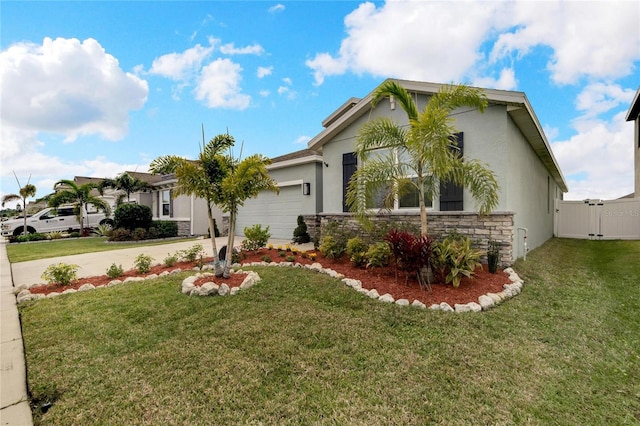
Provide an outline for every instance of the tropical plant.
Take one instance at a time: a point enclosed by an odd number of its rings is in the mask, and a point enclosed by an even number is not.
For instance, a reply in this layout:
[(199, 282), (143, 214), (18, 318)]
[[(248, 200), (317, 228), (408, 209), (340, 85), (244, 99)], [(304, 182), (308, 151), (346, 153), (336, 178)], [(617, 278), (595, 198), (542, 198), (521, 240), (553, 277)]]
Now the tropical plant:
[(2, 198), (2, 207), (5, 207), (5, 203), (18, 200), (21, 200), (23, 204), (22, 204), (24, 213), (23, 216), (24, 218), (23, 233), (25, 236), (28, 232), (27, 227), (27, 213), (26, 208), (27, 202), (27, 198), (35, 196), (36, 192), (36, 187), (30, 183), (31, 174), (25, 186), (21, 186), (20, 182), (14, 172), (14, 176), (18, 184), (19, 190), (19, 194), (5, 194)]
[[(227, 247), (234, 247), (234, 238), (237, 214), (239, 209), (247, 199), (255, 197), (261, 192), (266, 190), (270, 191), (279, 192), (278, 187), (273, 179), (270, 177), (266, 167), (270, 163), (269, 159), (261, 155), (257, 154), (252, 155), (242, 160), (239, 158), (234, 158), (229, 154), (225, 163), (229, 166), (227, 174), (223, 177), (220, 187), (220, 206), (224, 212), (229, 213), (229, 227)], [(225, 261), (223, 276), (227, 279), (230, 275), (230, 262)], [(226, 255), (229, 256), (229, 250)]]
[(432, 254), (432, 241), (428, 236), (424, 235), (416, 236), (408, 232), (392, 229), (385, 237), (385, 241), (389, 244), (395, 268), (396, 276), (397, 281), (398, 270), (403, 270), (406, 272), (405, 279), (405, 284), (407, 284), (409, 276), (415, 274), (421, 288), (426, 288), (431, 292), (431, 285), (427, 278), (428, 274), (423, 274), (423, 270), (430, 265)]
[(447, 284), (452, 283), (454, 288), (458, 287), (463, 277), (472, 277), (477, 266), (480, 265), (479, 260), (481, 252), (472, 247), (471, 241), (468, 237), (462, 238), (448, 236), (442, 241), (436, 244), (433, 250), (433, 262), (436, 269), (444, 279)]
[(116, 199), (116, 205), (121, 205), (126, 195), (127, 202), (130, 202), (130, 196), (132, 193), (144, 191), (150, 191), (154, 188), (149, 183), (137, 177), (131, 176), (128, 172), (124, 172), (113, 179), (103, 179), (98, 185), (98, 190), (102, 193), (105, 188), (112, 188), (121, 192)]
[(96, 235), (104, 237), (109, 237), (113, 231), (113, 226), (107, 223), (99, 225), (98, 225), (94, 231)]
[(456, 133), (451, 112), (460, 107), (470, 107), (483, 112), (488, 103), (486, 97), (481, 90), (462, 85), (445, 85), (429, 99), (423, 111), (419, 112), (415, 101), (405, 88), (391, 80), (385, 82), (374, 91), (372, 101), (373, 108), (384, 98), (390, 96), (404, 109), (409, 121), (409, 126), (405, 127), (387, 117), (381, 117), (365, 123), (359, 130), (355, 151), (361, 163), (349, 183), (347, 194), (347, 202), (352, 212), (365, 223), (374, 199), (382, 199), (384, 207), (390, 208), (394, 200), (410, 193), (417, 193), (421, 222), (421, 235), (427, 235), (426, 199), (435, 199), (439, 192), (440, 183), (450, 181), (467, 188), (478, 202), (480, 214), (487, 214), (498, 204), (498, 184), (493, 172), (475, 159), (463, 159), (455, 148), (456, 143), (451, 138)]
[[(213, 206), (221, 204), (222, 190), (222, 181), (230, 169), (229, 158), (222, 153), (232, 147), (235, 142), (234, 138), (227, 133), (218, 135), (205, 144), (204, 129), (202, 125), (202, 146), (197, 160), (193, 161), (175, 155), (161, 156), (152, 161), (150, 168), (151, 173), (158, 174), (174, 173), (177, 179), (177, 185), (173, 192), (174, 197), (182, 194), (195, 196), (206, 200), (209, 230), (215, 230), (213, 215)], [(214, 232), (210, 234), (215, 272), (215, 276), (220, 276), (224, 273), (221, 268), (217, 250)]]
[(343, 254), (346, 249), (346, 245), (341, 244), (333, 235), (326, 235), (320, 240), (319, 250), (323, 256), (329, 259), (337, 259)]
[(256, 224), (251, 227), (245, 227), (243, 231), (246, 238), (242, 243), (242, 248), (246, 250), (256, 251), (265, 246), (271, 235), (269, 231), (269, 225), (263, 230), (260, 224)]
[(81, 225), (81, 229), (84, 229), (84, 213), (87, 209), (87, 205), (91, 204), (100, 210), (104, 211), (107, 216), (111, 215), (110, 207), (108, 203), (101, 198), (93, 194), (93, 191), (98, 189), (98, 185), (91, 182), (79, 185), (72, 180), (63, 179), (54, 184), (54, 189), (57, 192), (49, 198), (49, 205), (52, 207), (57, 207), (63, 204), (72, 204), (74, 207), (74, 212), (78, 221)]
[(56, 284), (64, 286), (69, 284), (73, 281), (77, 279), (77, 271), (80, 266), (74, 264), (57, 263), (59, 264), (53, 264), (48, 266), (45, 270), (41, 276), (49, 285)]
[(64, 235), (65, 234), (61, 231), (51, 231), (46, 234), (47, 239), (51, 240), (55, 240), (62, 239)]

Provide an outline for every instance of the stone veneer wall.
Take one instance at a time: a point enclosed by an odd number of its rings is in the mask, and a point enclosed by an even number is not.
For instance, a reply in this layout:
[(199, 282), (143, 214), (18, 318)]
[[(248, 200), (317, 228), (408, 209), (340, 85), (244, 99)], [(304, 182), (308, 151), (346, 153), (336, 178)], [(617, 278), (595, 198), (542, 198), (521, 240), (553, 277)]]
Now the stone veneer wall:
[[(427, 216), (428, 234), (435, 239), (440, 239), (455, 230), (460, 234), (471, 238), (476, 248), (486, 252), (489, 239), (500, 243), (500, 263), (503, 267), (513, 264), (514, 212), (494, 212), (485, 216), (472, 212), (429, 212)], [(311, 239), (320, 238), (322, 228), (331, 221), (342, 222), (347, 222), (347, 227), (360, 231), (360, 226), (351, 214), (347, 213), (337, 214), (304, 215)], [(420, 228), (420, 218), (419, 213), (402, 213), (393, 212), (380, 214), (374, 217), (373, 221), (410, 222)], [(486, 263), (486, 253), (481, 257)]]
[(181, 221), (177, 220), (176, 222), (178, 227), (178, 236), (182, 237), (186, 237), (191, 235), (191, 230), (190, 221), (186, 220), (187, 221)]

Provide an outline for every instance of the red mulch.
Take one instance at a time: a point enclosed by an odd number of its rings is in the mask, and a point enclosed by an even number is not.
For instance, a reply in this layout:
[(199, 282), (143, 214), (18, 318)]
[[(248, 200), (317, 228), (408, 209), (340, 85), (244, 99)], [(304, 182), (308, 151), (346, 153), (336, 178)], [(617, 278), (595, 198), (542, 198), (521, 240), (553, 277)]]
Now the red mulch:
[[(452, 306), (457, 303), (477, 302), (480, 295), (490, 293), (498, 293), (503, 290), (503, 285), (510, 283), (508, 275), (501, 271), (496, 274), (488, 273), (487, 265), (477, 268), (473, 279), (463, 278), (458, 288), (453, 288), (452, 284), (436, 283), (432, 284), (432, 292), (421, 290), (416, 279), (412, 277), (405, 286), (405, 276), (401, 271), (396, 282), (394, 269), (390, 267), (386, 268), (357, 268), (353, 266), (346, 256), (336, 260), (323, 258), (321, 254), (317, 252), (317, 258), (313, 261), (308, 258), (304, 258), (298, 253), (295, 257), (295, 262), (305, 264), (320, 263), (325, 268), (329, 268), (343, 274), (349, 278), (360, 280), (364, 289), (376, 289), (380, 295), (388, 293), (396, 299), (407, 299), (411, 302), (416, 299), (428, 305), (445, 302)], [(112, 279), (105, 275), (80, 279), (67, 286), (41, 286), (30, 288), (31, 293), (48, 294), (52, 292), (61, 292), (70, 288), (77, 289), (84, 284), (90, 283), (97, 287), (108, 284)], [(287, 261), (285, 257), (279, 257), (276, 249), (269, 250), (265, 248), (256, 252), (243, 252), (244, 258), (241, 263), (260, 262), (263, 256), (267, 255), (275, 262)], [(247, 274), (232, 274), (229, 279), (207, 277), (199, 280), (195, 285), (200, 285), (206, 281), (225, 282), (231, 287), (239, 286)], [(159, 274), (166, 270), (170, 271), (180, 267), (183, 271), (190, 270), (196, 265), (193, 263), (181, 262), (171, 267), (159, 266), (152, 267), (150, 274)], [(129, 276), (139, 276), (135, 270), (130, 270), (117, 279), (123, 280)], [(292, 252), (286, 255), (293, 256)], [(213, 259), (207, 259), (208, 263)]]

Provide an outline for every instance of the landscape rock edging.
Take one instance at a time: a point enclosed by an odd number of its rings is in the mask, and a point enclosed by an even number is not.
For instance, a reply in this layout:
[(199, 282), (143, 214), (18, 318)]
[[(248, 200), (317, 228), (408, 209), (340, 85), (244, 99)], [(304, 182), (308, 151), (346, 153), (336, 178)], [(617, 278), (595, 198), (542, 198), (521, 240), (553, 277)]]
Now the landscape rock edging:
[[(308, 265), (290, 262), (253, 262), (243, 264), (234, 264), (231, 273), (242, 273), (247, 275), (240, 286), (230, 288), (227, 283), (217, 284), (212, 281), (206, 282), (200, 286), (195, 286), (194, 282), (203, 277), (216, 277), (213, 273), (203, 271), (212, 270), (211, 265), (206, 265), (202, 270), (195, 268), (198, 272), (185, 278), (181, 285), (181, 293), (190, 296), (232, 296), (251, 287), (261, 281), (260, 275), (253, 271), (244, 271), (242, 267), (260, 266), (303, 268), (330, 276), (341, 280), (345, 285), (366, 296), (384, 303), (394, 303), (399, 306), (408, 306), (421, 309), (428, 307), (417, 299), (412, 302), (406, 299), (395, 300), (391, 294), (380, 295), (376, 289), (368, 290), (362, 287), (361, 281), (349, 278), (334, 270), (323, 267), (319, 262)], [(478, 301), (465, 304), (456, 304), (452, 308), (448, 303), (432, 304), (428, 309), (459, 313), (468, 312), (479, 312), (488, 310), (521, 293), (524, 285), (523, 281), (512, 268), (507, 268), (503, 271), (508, 274), (511, 284), (503, 284), (503, 291), (479, 296)], [(170, 271), (166, 271), (158, 275), (154, 274), (144, 277), (129, 277), (124, 280), (113, 280), (106, 285), (97, 287), (91, 284), (85, 284), (77, 290), (69, 289), (62, 292), (53, 292), (47, 295), (31, 293), (29, 288), (43, 284), (33, 284), (29, 286), (22, 286), (15, 288), (17, 303), (54, 297), (59, 295), (86, 291), (104, 287), (111, 287), (117, 285), (153, 279), (163, 276), (183, 272), (180, 268)]]

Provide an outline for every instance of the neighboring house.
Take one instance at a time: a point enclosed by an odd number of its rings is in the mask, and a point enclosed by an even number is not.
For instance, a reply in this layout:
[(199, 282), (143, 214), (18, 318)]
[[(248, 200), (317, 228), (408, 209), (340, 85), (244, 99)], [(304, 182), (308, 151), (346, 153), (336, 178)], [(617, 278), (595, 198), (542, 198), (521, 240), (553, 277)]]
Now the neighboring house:
[[(500, 187), (499, 204), (493, 213), (485, 217), (479, 217), (474, 208), (474, 200), (467, 192), (450, 185), (443, 186), (439, 199), (433, 200), (428, 210), (429, 235), (437, 236), (456, 230), (462, 234), (467, 234), (485, 246), (489, 238), (502, 242), (502, 264), (508, 264), (525, 253), (525, 240), (529, 249), (537, 247), (553, 236), (554, 200), (562, 198), (568, 187), (541, 127), (525, 94), (521, 92), (494, 90), (484, 90), (490, 102), (484, 113), (464, 108), (454, 113), (456, 119), (454, 126), (459, 131), (458, 138), (463, 141), (463, 156), (483, 161), (496, 174)], [(345, 203), (346, 188), (351, 176), (358, 166), (357, 160), (353, 153), (359, 129), (365, 122), (376, 117), (388, 116), (400, 123), (407, 122), (406, 113), (390, 99), (383, 100), (372, 110), (372, 92), (363, 99), (351, 98), (323, 122), (324, 130), (309, 142), (308, 148), (321, 153), (324, 164), (322, 179), (323, 195), (319, 217), (323, 224), (329, 220), (352, 220)], [(440, 88), (440, 84), (398, 80), (415, 98), (419, 110), (423, 109), (427, 99)], [(403, 200), (389, 213), (379, 214), (389, 220), (419, 222), (419, 207), (410, 200)]]
[[(178, 222), (178, 236), (199, 235), (207, 235), (209, 231), (207, 210), (205, 200), (194, 196), (182, 195), (175, 197), (173, 193), (177, 180), (173, 174), (165, 175), (156, 175), (138, 172), (127, 172), (132, 176), (145, 181), (154, 187), (153, 191), (132, 194), (132, 199), (140, 204), (149, 206), (152, 210), (154, 220), (166, 220)], [(219, 230), (222, 230), (222, 212), (216, 208), (213, 213)]]
[(634, 122), (634, 137), (633, 142), (635, 179), (634, 180), (634, 192), (631, 196), (636, 198), (640, 198), (640, 87), (639, 87), (631, 104), (625, 120)]
[(271, 163), (267, 168), (271, 177), (275, 180), (279, 188), (279, 193), (268, 191), (261, 192), (258, 197), (246, 200), (243, 207), (239, 209), (236, 225), (236, 234), (243, 235), (244, 228), (259, 224), (264, 228), (268, 225), (272, 238), (292, 240), (293, 236), (293, 230), (297, 227), (297, 215), (303, 215), (311, 227), (317, 215), (322, 210), (323, 190), (323, 159), (319, 153), (310, 149), (305, 149), (271, 159)]

